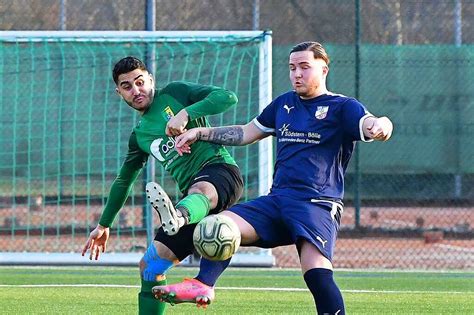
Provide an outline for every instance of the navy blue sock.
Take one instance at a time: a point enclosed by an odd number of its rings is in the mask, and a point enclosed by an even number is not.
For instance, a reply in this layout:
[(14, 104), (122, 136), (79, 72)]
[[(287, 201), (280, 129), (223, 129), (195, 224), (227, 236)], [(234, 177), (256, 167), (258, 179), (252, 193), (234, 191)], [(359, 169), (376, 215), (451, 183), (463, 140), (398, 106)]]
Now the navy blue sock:
[(224, 261), (211, 261), (201, 257), (199, 274), (196, 277), (196, 279), (209, 286), (214, 286), (217, 281), (219, 277), (225, 270), (228, 266), (231, 260), (231, 258)]
[(328, 269), (319, 268), (315, 268), (307, 271), (304, 275), (304, 279), (314, 298), (318, 314), (320, 315), (327, 314), (332, 315), (334, 314), (341, 315), (345, 314), (344, 304), (342, 295), (333, 278), (333, 271)]

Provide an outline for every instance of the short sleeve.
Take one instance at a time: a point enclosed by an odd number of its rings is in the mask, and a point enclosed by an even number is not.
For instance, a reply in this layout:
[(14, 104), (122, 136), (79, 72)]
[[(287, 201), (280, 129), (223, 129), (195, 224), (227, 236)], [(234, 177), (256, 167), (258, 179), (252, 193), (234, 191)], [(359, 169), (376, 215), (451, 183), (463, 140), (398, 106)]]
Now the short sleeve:
[(274, 134), (275, 128), (276, 112), (276, 108), (275, 101), (273, 101), (254, 119), (254, 123), (256, 124), (259, 129), (266, 133), (270, 133)]
[(344, 128), (345, 135), (353, 141), (370, 141), (370, 139), (366, 139), (363, 133), (362, 124), (365, 118), (373, 115), (367, 111), (363, 104), (356, 100), (352, 98), (350, 98), (343, 104), (342, 109), (342, 120)]

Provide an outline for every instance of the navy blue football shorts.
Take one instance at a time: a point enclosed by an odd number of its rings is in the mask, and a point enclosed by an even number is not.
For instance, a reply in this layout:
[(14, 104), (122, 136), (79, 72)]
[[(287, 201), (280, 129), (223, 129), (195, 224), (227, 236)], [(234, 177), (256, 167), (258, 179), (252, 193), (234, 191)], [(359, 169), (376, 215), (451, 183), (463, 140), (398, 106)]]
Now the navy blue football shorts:
[(231, 207), (229, 211), (236, 213), (254, 227), (260, 239), (252, 245), (265, 248), (272, 248), (287, 245), (296, 244), (299, 239), (305, 239), (315, 245), (325, 257), (332, 261), (333, 253), (341, 216), (343, 210), (342, 203), (329, 200), (313, 199), (311, 201), (297, 200), (285, 196), (277, 195), (266, 195), (245, 203), (237, 204)]

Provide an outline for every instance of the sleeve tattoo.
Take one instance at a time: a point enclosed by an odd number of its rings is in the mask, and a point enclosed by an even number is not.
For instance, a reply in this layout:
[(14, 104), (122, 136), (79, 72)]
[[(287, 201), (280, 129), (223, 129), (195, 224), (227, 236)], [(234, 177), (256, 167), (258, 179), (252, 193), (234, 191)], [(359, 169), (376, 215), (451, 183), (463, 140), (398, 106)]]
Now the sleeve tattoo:
[(242, 127), (238, 126), (234, 126), (230, 127), (221, 127), (213, 128), (210, 130), (208, 135), (200, 133), (199, 132), (198, 139), (218, 144), (227, 145), (241, 145), (243, 140), (243, 131)]

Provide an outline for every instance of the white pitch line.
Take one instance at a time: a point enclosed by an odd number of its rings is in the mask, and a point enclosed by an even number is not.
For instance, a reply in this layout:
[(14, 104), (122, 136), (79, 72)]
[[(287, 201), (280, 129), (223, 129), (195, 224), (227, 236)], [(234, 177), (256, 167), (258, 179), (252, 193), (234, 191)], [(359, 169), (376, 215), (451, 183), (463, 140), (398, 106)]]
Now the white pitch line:
[[(448, 291), (408, 291), (386, 290), (352, 290), (341, 290), (342, 292), (355, 293), (386, 293), (401, 294), (405, 293), (410, 294), (430, 294), (434, 293), (439, 294), (474, 294), (474, 292)], [(217, 287), (216, 289), (230, 290), (234, 290), (267, 291), (286, 291), (290, 292), (297, 291), (309, 291), (305, 288), (266, 288), (244, 287)]]
[[(86, 287), (109, 288), (141, 288), (137, 285), (125, 285), (103, 284), (53, 284), (31, 285), (8, 285), (0, 284), (0, 288), (4, 287), (13, 288), (36, 288), (59, 287)], [(341, 290), (342, 292), (353, 293), (379, 293), (402, 294), (470, 294), (474, 294), (474, 292), (468, 291), (463, 292), (459, 291), (412, 291), (390, 290), (350, 290)], [(268, 291), (291, 292), (302, 292), (309, 290), (305, 288), (268, 288), (246, 287), (216, 287), (217, 290), (227, 290), (250, 291)]]
[(88, 287), (109, 288), (140, 288), (140, 286), (138, 285), (125, 285), (103, 284), (48, 284), (32, 285), (28, 284), (22, 285), (6, 285), (0, 284), (0, 287), (14, 287), (29, 288), (33, 288), (54, 287)]

